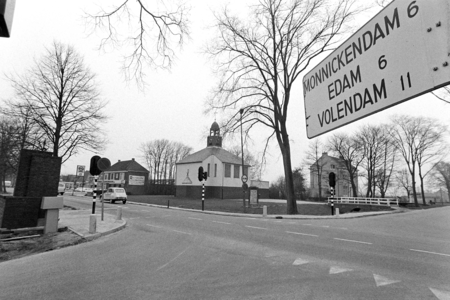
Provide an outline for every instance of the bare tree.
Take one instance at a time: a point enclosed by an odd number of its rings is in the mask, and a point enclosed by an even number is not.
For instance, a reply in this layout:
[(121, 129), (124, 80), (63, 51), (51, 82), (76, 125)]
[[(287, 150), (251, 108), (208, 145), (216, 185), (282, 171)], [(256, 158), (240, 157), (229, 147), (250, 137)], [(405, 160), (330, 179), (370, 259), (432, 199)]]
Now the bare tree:
[(8, 119), (4, 117), (0, 119), (0, 191), (6, 192), (6, 187), (4, 183), (7, 177), (12, 175), (16, 169), (17, 165), (17, 150), (19, 147), (20, 142), (18, 133), (20, 129), (14, 121), (13, 119)]
[(30, 116), (43, 133), (43, 141), (49, 143), (54, 156), (62, 157), (62, 162), (67, 161), (72, 155), (76, 155), (80, 150), (96, 151), (102, 148), (104, 141), (100, 127), (100, 123), (105, 121), (106, 117), (101, 113), (105, 105), (101, 100), (96, 88), (95, 76), (84, 64), (82, 57), (71, 47), (55, 41), (51, 48), (46, 48), (46, 54), (36, 61), (34, 67), (30, 69), (22, 76), (8, 76), (15, 91), (18, 100), (16, 104), (17, 111), (23, 113), (22, 117), (24, 120)]
[(366, 176), (367, 184), (366, 197), (376, 197), (376, 188), (379, 187), (381, 195), (383, 198), (389, 185), (389, 181), (393, 168), (395, 160), (395, 153), (392, 141), (390, 140), (388, 132), (388, 127), (384, 125), (364, 125), (355, 136), (359, 139), (364, 151), (364, 158), (361, 165), (366, 171), (365, 178)]
[(412, 185), (412, 189), (415, 205), (418, 206), (415, 175), (419, 175), (420, 179), (423, 204), (426, 205), (423, 184), (423, 180), (427, 173), (424, 173), (424, 165), (428, 163), (434, 165), (442, 156), (442, 152), (443, 146), (442, 141), (446, 128), (438, 123), (435, 119), (420, 117), (415, 117), (403, 115), (397, 115), (392, 117), (392, 128), (391, 135), (395, 143), (406, 163), (411, 176)]
[(216, 70), (220, 77), (217, 88), (213, 91), (207, 112), (221, 110), (230, 112), (225, 121), (225, 131), (235, 132), (239, 130), (240, 112), (239, 108), (243, 108), (243, 121), (247, 134), (255, 125), (266, 126), (270, 131), (267, 136), (266, 148), (271, 139), (275, 136), (282, 155), (286, 184), (287, 214), (297, 214), (291, 159), (290, 141), (287, 127), (288, 111), (293, 85), (314, 58), (324, 52), (336, 47), (337, 37), (344, 30), (344, 26), (356, 12), (353, 8), (355, 0), (340, 0), (336, 1), (320, 0), (303, 1), (299, 0), (262, 0), (253, 7), (252, 12), (245, 21), (233, 16), (226, 8), (220, 13), (216, 15), (218, 34), (206, 51), (218, 62)]
[(166, 2), (160, 1), (124, 0), (118, 5), (106, 6), (98, 12), (93, 14), (85, 14), (92, 31), (100, 32), (104, 34), (100, 42), (99, 49), (104, 49), (110, 45), (115, 48), (120, 48), (126, 52), (123, 58), (123, 71), (127, 80), (136, 80), (138, 86), (145, 87), (145, 67), (170, 68), (173, 62), (175, 55), (173, 44), (175, 42), (181, 47), (184, 42), (185, 38), (189, 36), (188, 19), (189, 7), (181, 4), (168, 7)]
[(404, 189), (407, 195), (409, 201), (409, 199), (411, 194), (412, 186), (410, 182), (410, 177), (409, 172), (407, 169), (403, 169), (400, 171), (396, 172), (396, 176), (395, 176), (397, 183), (398, 186)]
[[(263, 163), (258, 159), (249, 151), (247, 150), (248, 151), (244, 151), (244, 163), (251, 166), (249, 173), (249, 178), (252, 179), (261, 179), (261, 175), (263, 166)], [(242, 151), (240, 146), (235, 146), (230, 149), (226, 150), (237, 156), (242, 157)]]
[[(308, 166), (311, 171), (312, 176), (317, 177), (317, 182), (318, 194), (319, 200), (322, 200), (322, 183), (323, 169), (327, 162), (326, 160), (320, 160), (321, 155), (325, 152), (325, 146), (320, 139), (321, 138), (317, 138), (309, 143), (307, 152), (305, 154), (304, 164)], [(315, 181), (312, 177), (310, 184), (312, 189)]]
[(175, 179), (175, 166), (176, 162), (184, 158), (192, 152), (192, 148), (181, 143), (177, 142), (173, 142), (166, 139), (160, 139), (141, 144), (140, 150), (148, 166), (150, 173), (149, 177), (155, 180), (171, 179)]
[(384, 138), (385, 138), (384, 145), (379, 149), (381, 154), (381, 164), (376, 171), (376, 184), (380, 192), (381, 198), (385, 198), (387, 190), (388, 190), (391, 184), (391, 178), (394, 173), (397, 160), (397, 149), (391, 139), (389, 135), (385, 135)]
[(438, 99), (446, 103), (450, 104), (450, 87), (448, 86), (442, 88), (432, 92), (433, 95)]
[(448, 162), (444, 162), (442, 161), (437, 164), (433, 170), (433, 174), (432, 175), (433, 179), (436, 183), (435, 185), (439, 187), (441, 189), (443, 185), (445, 187), (444, 188), (447, 192), (449, 200), (450, 198), (450, 163)]
[(343, 163), (349, 175), (349, 178), (352, 188), (353, 197), (357, 197), (357, 192), (358, 168), (364, 159), (365, 155), (364, 146), (360, 139), (352, 137), (347, 134), (341, 133), (339, 134), (334, 134), (328, 139), (329, 148), (339, 156), (343, 161)]

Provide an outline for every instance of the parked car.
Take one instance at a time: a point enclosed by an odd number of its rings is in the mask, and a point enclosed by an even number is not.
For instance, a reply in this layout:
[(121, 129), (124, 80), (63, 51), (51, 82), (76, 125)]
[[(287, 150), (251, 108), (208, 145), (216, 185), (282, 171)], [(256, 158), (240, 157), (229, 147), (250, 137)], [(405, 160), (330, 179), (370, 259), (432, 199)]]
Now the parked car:
[(59, 195), (63, 195), (66, 189), (66, 186), (64, 182), (60, 182), (58, 186), (58, 193)]
[(127, 200), (127, 195), (125, 189), (123, 188), (112, 187), (107, 189), (102, 196), (104, 200), (108, 200), (112, 203), (115, 203), (115, 201), (122, 201), (124, 205), (125, 204)]

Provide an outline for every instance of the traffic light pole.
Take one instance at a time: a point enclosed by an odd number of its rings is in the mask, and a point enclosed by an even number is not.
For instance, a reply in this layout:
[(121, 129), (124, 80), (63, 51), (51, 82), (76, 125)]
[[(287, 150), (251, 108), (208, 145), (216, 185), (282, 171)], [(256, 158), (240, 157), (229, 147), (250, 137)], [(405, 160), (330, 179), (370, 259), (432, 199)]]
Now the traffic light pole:
[(94, 176), (94, 184), (93, 197), (92, 210), (92, 214), (95, 214), (96, 199), (97, 191), (97, 184), (98, 176), (96, 176), (98, 175)]
[(202, 181), (202, 211), (204, 211), (204, 202), (205, 192), (205, 188), (204, 181)]
[(331, 196), (331, 215), (334, 215), (334, 187), (332, 187), (330, 188)]

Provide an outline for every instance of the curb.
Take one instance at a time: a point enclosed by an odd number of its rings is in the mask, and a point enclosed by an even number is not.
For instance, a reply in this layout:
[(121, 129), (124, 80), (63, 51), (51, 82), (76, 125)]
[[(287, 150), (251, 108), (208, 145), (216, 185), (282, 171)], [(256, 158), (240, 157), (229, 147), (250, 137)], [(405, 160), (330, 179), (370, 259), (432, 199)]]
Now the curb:
[(127, 222), (126, 220), (122, 218), (123, 222), (124, 223), (115, 228), (104, 232), (100, 232), (90, 235), (86, 236), (78, 232), (69, 226), (68, 229), (72, 232), (79, 236), (87, 241), (91, 241), (99, 238), (116, 232), (121, 230), (125, 228), (127, 224)]
[(359, 215), (355, 214), (350, 215), (348, 214), (344, 214), (337, 216), (335, 215), (331, 216), (297, 215), (270, 215), (264, 216), (260, 214), (253, 214), (233, 213), (213, 211), (205, 211), (194, 209), (183, 208), (177, 207), (169, 207), (162, 205), (151, 204), (129, 201), (126, 203), (137, 205), (168, 209), (173, 209), (194, 212), (208, 214), (220, 215), (227, 216), (244, 217), (248, 217), (265, 219), (300, 219), (298, 220), (307, 219), (347, 219), (367, 217), (398, 213), (402, 213), (405, 212), (396, 208), (392, 211), (385, 211), (374, 213), (360, 213)]

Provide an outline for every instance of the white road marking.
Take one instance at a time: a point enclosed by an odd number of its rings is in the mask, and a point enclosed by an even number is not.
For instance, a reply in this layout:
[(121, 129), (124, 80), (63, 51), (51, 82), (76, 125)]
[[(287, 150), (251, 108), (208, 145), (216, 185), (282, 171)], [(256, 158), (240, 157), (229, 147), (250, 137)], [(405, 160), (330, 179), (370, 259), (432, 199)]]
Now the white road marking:
[(211, 221), (214, 223), (223, 224), (228, 225), (232, 225), (232, 223), (223, 222), (219, 221)]
[(303, 233), (297, 232), (286, 231), (286, 233), (300, 235), (309, 236), (318, 237), (318, 235), (310, 234)]
[(244, 227), (258, 229), (267, 230), (267, 228), (258, 227), (254, 226), (246, 226)]
[(336, 240), (351, 242), (356, 243), (371, 245), (373, 243), (360, 241), (346, 239), (334, 238)]
[(427, 251), (414, 249), (410, 249), (410, 251), (412, 251), (424, 253), (437, 255), (450, 257), (450, 254), (448, 254), (433, 252)]
[(192, 235), (192, 234), (187, 232), (175, 230), (172, 231), (183, 234)]
[(202, 221), (203, 220), (199, 218), (189, 217), (188, 217), (189, 219)]
[(163, 228), (160, 226), (152, 225), (150, 224), (145, 224), (148, 226), (158, 228)]
[(329, 228), (331, 226), (320, 226), (323, 228)]
[(438, 290), (439, 289), (429, 288), (433, 293), (439, 300), (450, 300), (450, 291)]
[(336, 274), (352, 271), (354, 270), (352, 269), (343, 268), (334, 266), (330, 268), (329, 274)]
[(243, 219), (256, 220), (258, 220), (256, 218), (252, 218), (246, 217)]
[(297, 258), (293, 263), (293, 265), (301, 265), (309, 263), (310, 262), (301, 258)]
[(375, 282), (376, 280), (376, 285), (377, 287), (382, 286), (389, 285), (395, 283), (400, 282), (400, 280), (392, 280), (385, 277), (379, 275), (373, 274), (374, 276)]

